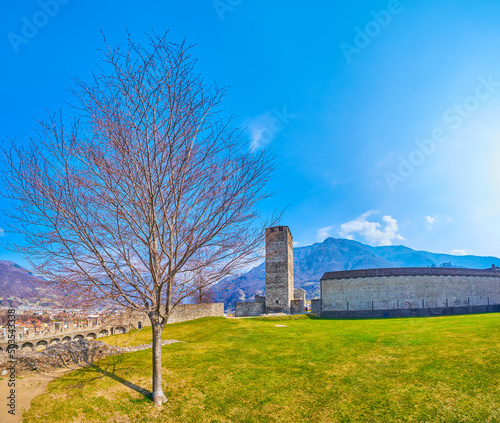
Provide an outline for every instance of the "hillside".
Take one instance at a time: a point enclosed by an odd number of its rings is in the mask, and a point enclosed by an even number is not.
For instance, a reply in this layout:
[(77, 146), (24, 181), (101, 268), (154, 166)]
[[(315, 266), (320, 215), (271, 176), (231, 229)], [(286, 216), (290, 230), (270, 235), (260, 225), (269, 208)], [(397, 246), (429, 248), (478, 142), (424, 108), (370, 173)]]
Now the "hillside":
[[(489, 268), (494, 264), (500, 267), (500, 259), (495, 257), (465, 256), (458, 256), (419, 251), (403, 246), (394, 246), (372, 247), (359, 242), (345, 239), (327, 238), (325, 241), (304, 247), (294, 248), (294, 282), (295, 288), (302, 288), (306, 290), (308, 298), (319, 297), (320, 279), (326, 271), (333, 271), (375, 268), (440, 266), (444, 263), (449, 263), (453, 266), (459, 266), (469, 268)], [(265, 263), (264, 263), (246, 273), (235, 278), (229, 279), (220, 284), (217, 300), (225, 302), (226, 308), (232, 309), (237, 301), (251, 301), (255, 294), (264, 294), (265, 286)]]
[(35, 304), (42, 305), (51, 305), (54, 298), (49, 289), (43, 285), (43, 280), (35, 276), (22, 267), (13, 262), (0, 260), (0, 306), (5, 307), (17, 307), (21, 305)]

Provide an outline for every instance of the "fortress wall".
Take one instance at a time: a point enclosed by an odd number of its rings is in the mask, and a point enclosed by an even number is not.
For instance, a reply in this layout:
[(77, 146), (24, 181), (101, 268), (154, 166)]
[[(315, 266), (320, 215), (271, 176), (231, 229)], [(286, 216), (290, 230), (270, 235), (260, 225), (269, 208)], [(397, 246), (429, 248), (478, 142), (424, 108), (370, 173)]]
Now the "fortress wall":
[[(224, 303), (204, 303), (202, 304), (183, 304), (177, 305), (169, 319), (168, 324), (186, 321), (206, 317), (224, 317)], [(149, 318), (145, 313), (133, 312), (128, 320), (132, 327), (137, 328), (140, 322), (142, 327), (152, 326)]]
[(319, 315), (324, 318), (339, 318), (343, 319), (350, 318), (359, 318), (363, 319), (374, 318), (416, 317), (440, 316), (449, 315), (459, 315), (483, 313), (500, 313), (500, 305), (492, 305), (490, 306), (453, 307), (418, 309), (380, 310), (362, 310), (340, 311), (323, 311)]
[(319, 316), (321, 315), (322, 308), (321, 307), (321, 299), (312, 299), (311, 302), (311, 312)]
[(265, 302), (236, 302), (235, 305), (235, 317), (239, 317), (260, 316), (261, 314), (265, 314), (266, 310), (265, 309)]
[[(176, 306), (176, 307), (168, 322), (169, 324), (174, 323), (197, 319), (207, 317), (224, 317), (224, 303), (204, 303), (202, 304), (183, 304)], [(149, 319), (147, 319), (149, 324), (150, 326)]]
[(255, 297), (255, 302), (260, 302), (265, 303), (265, 296), (256, 294)]
[(390, 276), (368, 277), (322, 280), (322, 312), (335, 311), (407, 310), (418, 309), (429, 309), (470, 307), (496, 305), (500, 305), (500, 277), (435, 275), (416, 275), (412, 276)]
[(293, 299), (295, 300), (291, 300), (291, 304), (290, 313), (293, 314), (299, 314), (304, 312), (304, 303), (302, 299)]
[[(86, 339), (92, 334), (91, 338), (96, 338), (113, 334), (126, 333), (131, 328), (135, 328), (151, 326), (150, 318), (145, 314), (133, 310), (130, 314), (118, 315), (114, 320), (101, 325), (77, 328), (71, 328), (67, 330), (32, 336), (27, 336), (17, 339), (16, 343), (21, 347), (26, 344), (32, 344), (33, 347), (42, 346), (49, 346), (53, 340), (57, 339), (57, 343), (61, 342), (76, 340), (77, 338)], [(224, 303), (207, 303), (205, 304), (182, 304), (177, 306), (174, 311), (168, 322), (169, 324), (207, 317), (224, 317)], [(0, 337), (0, 352), (5, 350), (8, 344), (7, 339)], [(100, 332), (106, 330), (106, 334)], [(22, 333), (19, 330), (18, 335)]]

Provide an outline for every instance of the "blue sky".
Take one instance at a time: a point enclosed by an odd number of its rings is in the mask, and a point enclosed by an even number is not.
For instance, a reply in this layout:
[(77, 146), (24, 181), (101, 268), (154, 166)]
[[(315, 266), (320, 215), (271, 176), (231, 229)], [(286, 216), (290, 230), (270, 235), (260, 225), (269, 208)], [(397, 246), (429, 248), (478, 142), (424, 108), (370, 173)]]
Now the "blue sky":
[[(464, 1), (395, 0), (309, 3), (291, 0), (149, 1), (110, 0), (105, 2), (65, 0), (19, 1), (6, 0), (0, 20), (0, 94), (1, 98), (0, 139), (22, 135), (35, 127), (34, 117), (44, 117), (45, 109), (58, 110), (67, 99), (72, 75), (85, 79), (100, 61), (101, 29), (112, 44), (124, 41), (127, 28), (138, 41), (151, 29), (161, 33), (170, 29), (171, 40), (197, 44), (198, 70), (207, 80), (230, 86), (224, 110), (238, 115), (238, 123), (247, 127), (249, 149), (271, 148), (279, 154), (278, 168), (270, 188), (280, 192), (262, 206), (265, 212), (288, 206), (281, 224), (289, 225), (297, 245), (307, 245), (330, 236), (351, 238), (374, 245), (404, 244), (412, 248), (447, 253), (499, 256), (500, 176), (500, 2), (492, 0)], [(0, 258), (22, 261), (0, 247)], [(8, 241), (12, 235), (0, 232), (0, 242)], [(0, 198), (0, 206), (7, 209), (8, 203)], [(5, 228), (5, 219), (0, 216), (0, 228)]]

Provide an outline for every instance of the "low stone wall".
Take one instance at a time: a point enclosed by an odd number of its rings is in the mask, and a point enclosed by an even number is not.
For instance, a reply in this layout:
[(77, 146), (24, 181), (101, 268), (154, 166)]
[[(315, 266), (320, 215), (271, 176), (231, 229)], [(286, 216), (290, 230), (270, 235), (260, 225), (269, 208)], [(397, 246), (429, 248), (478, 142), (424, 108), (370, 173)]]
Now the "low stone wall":
[[(76, 365), (87, 365), (103, 357), (148, 349), (152, 347), (152, 343), (131, 347), (118, 347), (99, 341), (78, 340), (62, 344), (56, 344), (42, 351), (18, 350), (14, 353), (16, 360), (16, 376), (35, 370), (43, 372), (50, 371), (58, 368), (69, 367)], [(3, 376), (7, 375), (8, 369), (12, 364), (9, 360), (9, 354), (3, 351), (0, 355), (0, 375)], [(161, 345), (165, 345), (181, 341), (173, 340), (164, 340)]]
[(317, 315), (318, 316), (320, 316), (322, 311), (321, 299), (312, 299), (311, 302), (311, 312)]
[(291, 314), (299, 314), (304, 312), (304, 304), (302, 299), (293, 299), (295, 300), (291, 300)]
[[(201, 304), (183, 304), (177, 305), (169, 319), (168, 324), (175, 323), (208, 317), (224, 317), (224, 303), (203, 303)], [(141, 327), (152, 326), (149, 317), (145, 314), (134, 311), (128, 319), (129, 323), (132, 327), (140, 329)]]
[(239, 317), (258, 316), (265, 313), (265, 302), (236, 302), (235, 305), (235, 317)]
[(202, 304), (184, 304), (178, 305), (175, 309), (168, 322), (169, 324), (174, 323), (197, 319), (207, 317), (224, 317), (224, 303), (204, 303)]
[(500, 305), (486, 306), (454, 307), (426, 308), (406, 309), (366, 310), (334, 311), (327, 310), (318, 312), (312, 311), (322, 318), (385, 318), (408, 317), (424, 317), (450, 315), (459, 315), (483, 313), (491, 313), (500, 312)]

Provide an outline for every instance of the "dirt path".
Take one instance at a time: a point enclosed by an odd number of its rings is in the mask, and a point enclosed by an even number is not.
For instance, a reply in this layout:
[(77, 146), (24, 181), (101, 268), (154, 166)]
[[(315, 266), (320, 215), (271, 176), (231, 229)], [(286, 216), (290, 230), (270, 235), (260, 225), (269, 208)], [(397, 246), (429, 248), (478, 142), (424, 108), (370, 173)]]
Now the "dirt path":
[(8, 387), (8, 380), (6, 376), (0, 376), (3, 378), (0, 382), (0, 423), (7, 423), (22, 422), (22, 413), (29, 409), (32, 399), (44, 392), (49, 382), (60, 376), (75, 369), (63, 368), (65, 369), (58, 369), (54, 371), (46, 373), (40, 373), (30, 374), (16, 379), (16, 405), (15, 416), (8, 413), (7, 398), (11, 388)]
[[(90, 365), (85, 362), (80, 362), (64, 368), (54, 370), (50, 372), (39, 373), (35, 372), (16, 378), (15, 395), (15, 415), (9, 414), (8, 398), (11, 389), (8, 385), (8, 381), (9, 375), (0, 376), (0, 423), (7, 423), (22, 422), (22, 414), (30, 408), (31, 402), (35, 397), (45, 392), (47, 386), (49, 382), (69, 372)], [(113, 354), (120, 354), (133, 352), (152, 348), (152, 343), (150, 344), (144, 344), (133, 347), (125, 348), (121, 348)], [(162, 341), (162, 346), (183, 341), (181, 341), (171, 339)]]

